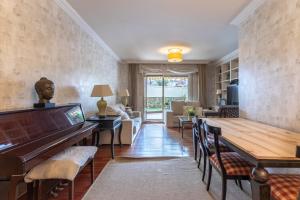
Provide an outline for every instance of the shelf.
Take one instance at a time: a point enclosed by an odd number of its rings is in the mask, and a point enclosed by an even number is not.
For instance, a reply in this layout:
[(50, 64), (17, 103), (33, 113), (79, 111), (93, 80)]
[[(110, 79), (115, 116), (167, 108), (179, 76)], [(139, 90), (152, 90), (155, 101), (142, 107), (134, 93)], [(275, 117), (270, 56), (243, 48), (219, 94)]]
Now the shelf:
[(221, 83), (230, 82), (229, 78), (228, 80), (221, 81)]
[(221, 73), (222, 74), (230, 73), (230, 71), (232, 70), (228, 70)]
[(215, 82), (216, 86), (216, 90), (221, 90), (221, 95), (222, 97), (226, 97), (227, 93), (227, 86), (230, 85), (231, 81), (234, 81), (239, 80), (239, 58), (237, 57), (235, 57), (226, 62), (220, 63), (216, 67), (215, 75), (216, 77)]

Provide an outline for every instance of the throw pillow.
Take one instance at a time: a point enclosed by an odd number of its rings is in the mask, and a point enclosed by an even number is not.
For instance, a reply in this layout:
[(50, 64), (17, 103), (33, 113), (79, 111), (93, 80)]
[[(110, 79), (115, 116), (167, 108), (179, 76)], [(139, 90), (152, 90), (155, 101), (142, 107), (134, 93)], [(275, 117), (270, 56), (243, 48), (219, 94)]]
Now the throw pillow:
[(195, 112), (196, 116), (200, 116), (200, 118), (203, 114), (203, 108), (201, 107), (195, 107)]
[(106, 110), (106, 115), (120, 115), (121, 111), (118, 107), (114, 106), (108, 106)]
[(123, 111), (122, 110), (120, 114), (121, 116), (122, 121), (123, 120), (127, 120), (130, 119), (129, 115), (127, 113)]

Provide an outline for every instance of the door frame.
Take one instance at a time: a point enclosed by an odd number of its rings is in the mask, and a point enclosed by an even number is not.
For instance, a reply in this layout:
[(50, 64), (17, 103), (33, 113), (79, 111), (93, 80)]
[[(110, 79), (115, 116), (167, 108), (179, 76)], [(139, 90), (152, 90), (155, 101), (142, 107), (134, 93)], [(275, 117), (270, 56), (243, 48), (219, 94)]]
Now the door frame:
[[(157, 75), (151, 75), (147, 74), (149, 75), (144, 75), (144, 119), (148, 121), (155, 121), (164, 122), (164, 117), (165, 119), (164, 112), (165, 108), (164, 103), (165, 99), (164, 92), (164, 81), (165, 83), (164, 77), (165, 77), (162, 73), (162, 75), (155, 74)], [(162, 79), (162, 103), (161, 101), (162, 105), (162, 119), (147, 119), (147, 111), (146, 109), (148, 104), (147, 97), (147, 85), (148, 87), (147, 82), (147, 78), (149, 77), (161, 77)]]

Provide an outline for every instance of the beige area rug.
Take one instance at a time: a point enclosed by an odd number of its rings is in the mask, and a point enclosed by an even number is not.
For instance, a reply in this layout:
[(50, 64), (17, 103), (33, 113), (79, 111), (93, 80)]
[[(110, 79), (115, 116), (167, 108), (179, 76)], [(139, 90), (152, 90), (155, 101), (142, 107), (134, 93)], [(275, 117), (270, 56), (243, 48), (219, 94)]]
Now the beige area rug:
[[(95, 181), (86, 194), (83, 199), (88, 200), (94, 200), (98, 199), (105, 200), (208, 200), (221, 199), (221, 179), (217, 172), (213, 170), (213, 174), (210, 193), (206, 191), (206, 184), (201, 181), (202, 172), (198, 169), (195, 161), (191, 158), (149, 158), (145, 159), (127, 158), (120, 159), (120, 158), (113, 161), (110, 161), (102, 172)], [(251, 198), (237, 187), (233, 181), (229, 181), (228, 186), (228, 190), (227, 200), (250, 200)], [(243, 186), (249, 191), (249, 184), (244, 181)]]

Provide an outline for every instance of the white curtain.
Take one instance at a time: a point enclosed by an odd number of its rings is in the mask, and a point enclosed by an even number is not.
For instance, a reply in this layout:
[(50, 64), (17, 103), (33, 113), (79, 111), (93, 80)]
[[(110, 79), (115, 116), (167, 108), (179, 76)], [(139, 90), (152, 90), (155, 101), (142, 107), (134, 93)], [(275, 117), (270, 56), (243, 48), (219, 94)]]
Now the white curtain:
[(197, 65), (178, 65), (160, 64), (147, 64), (143, 65), (140, 65), (139, 68), (139, 73), (141, 73), (147, 75), (153, 75), (157, 74), (164, 75), (189, 75), (195, 73), (197, 73), (199, 69)]
[(194, 74), (189, 74), (188, 79), (188, 99), (191, 101), (198, 101), (199, 99), (199, 93), (198, 95), (199, 87), (199, 77), (198, 73), (192, 73)]

